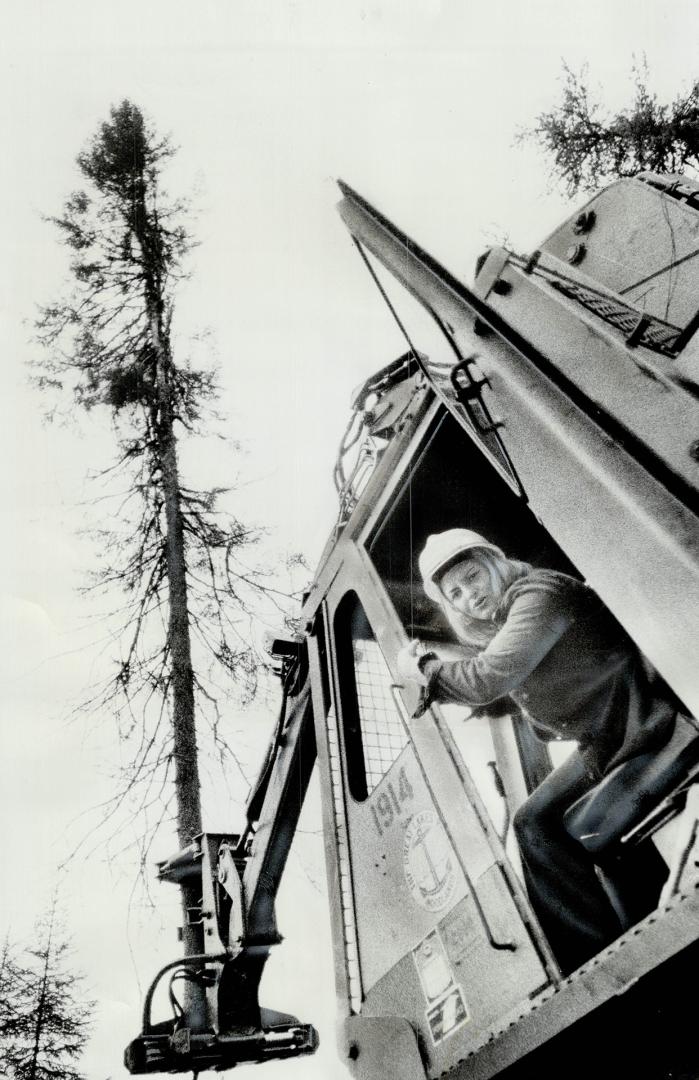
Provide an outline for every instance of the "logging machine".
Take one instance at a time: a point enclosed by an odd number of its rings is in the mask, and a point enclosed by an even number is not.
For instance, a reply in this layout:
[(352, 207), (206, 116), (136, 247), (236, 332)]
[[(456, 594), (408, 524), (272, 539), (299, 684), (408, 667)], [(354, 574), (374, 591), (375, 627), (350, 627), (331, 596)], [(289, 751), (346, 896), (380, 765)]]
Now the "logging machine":
[[(130, 1073), (203, 1071), (313, 1052), (318, 1038), (312, 1025), (260, 1006), (257, 989), (270, 949), (279, 942), (274, 902), (311, 772), (319, 769), (340, 1027), (340, 1054), (355, 1080), (486, 1080), (491, 1077), (698, 1078), (699, 1044), (692, 1002), (699, 956), (699, 740), (694, 732), (673, 741), (657, 758), (610, 844), (617, 855), (650, 836), (670, 868), (658, 909), (574, 973), (563, 976), (529, 903), (511, 822), (518, 807), (571, 746), (538, 742), (524, 713), (435, 706), (416, 718), (417, 689), (403, 684), (395, 668), (396, 652), (415, 636), (446, 657), (453, 646), (449, 629), (421, 591), (416, 559), (429, 534), (455, 527), (474, 528), (515, 557), (581, 577), (590, 584), (694, 717), (699, 708), (699, 186), (682, 177), (645, 174), (612, 184), (589, 201), (528, 257), (495, 247), (480, 258), (473, 286), (458, 279), (343, 182), (338, 212), (405, 341), (405, 351), (357, 390), (335, 469), (340, 511), (303, 608), (304, 636), (274, 644), (282, 675), (282, 702), (277, 728), (239, 834), (205, 834), (159, 868), (160, 880), (200, 886), (205, 952), (176, 960), (158, 975), (145, 1001), (142, 1033), (126, 1049)], [(205, 1016), (189, 1016), (172, 993), (173, 1017), (154, 1022), (150, 1005), (161, 978), (190, 980), (205, 992)]]

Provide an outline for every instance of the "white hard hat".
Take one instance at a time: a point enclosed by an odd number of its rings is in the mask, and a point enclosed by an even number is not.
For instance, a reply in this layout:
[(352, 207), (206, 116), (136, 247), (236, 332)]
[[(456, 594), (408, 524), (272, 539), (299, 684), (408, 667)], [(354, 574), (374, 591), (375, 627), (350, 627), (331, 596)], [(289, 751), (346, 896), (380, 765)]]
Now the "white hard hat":
[(444, 568), (455, 561), (462, 554), (477, 549), (489, 551), (500, 557), (505, 558), (502, 550), (474, 531), (461, 528), (454, 528), (438, 534), (433, 534), (428, 537), (424, 548), (419, 557), (419, 567), (422, 578), (424, 590), (428, 597), (439, 604), (443, 599), (442, 594), (436, 579)]

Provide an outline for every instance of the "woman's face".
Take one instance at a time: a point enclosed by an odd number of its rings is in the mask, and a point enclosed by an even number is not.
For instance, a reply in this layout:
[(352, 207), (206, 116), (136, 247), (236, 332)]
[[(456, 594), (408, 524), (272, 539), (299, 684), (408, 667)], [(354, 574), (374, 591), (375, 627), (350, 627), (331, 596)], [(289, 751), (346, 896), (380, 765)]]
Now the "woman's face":
[(481, 620), (491, 619), (498, 604), (499, 598), (494, 591), (490, 573), (485, 565), (475, 560), (467, 559), (448, 570), (441, 579), (440, 588), (447, 601), (460, 613), (472, 619)]

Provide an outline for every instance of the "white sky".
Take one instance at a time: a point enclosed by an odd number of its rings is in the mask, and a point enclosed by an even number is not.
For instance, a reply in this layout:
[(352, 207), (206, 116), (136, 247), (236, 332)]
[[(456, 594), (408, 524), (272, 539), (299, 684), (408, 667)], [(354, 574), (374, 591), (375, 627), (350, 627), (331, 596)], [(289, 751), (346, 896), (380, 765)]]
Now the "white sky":
[[(566, 213), (564, 199), (547, 191), (547, 167), (533, 150), (513, 146), (515, 131), (554, 101), (563, 58), (575, 69), (586, 61), (610, 105), (623, 103), (632, 56), (645, 53), (660, 97), (671, 97), (698, 75), (699, 9), (687, 0), (625, 1), (503, 0), (498, 4), (420, 0), (241, 2), (235, 0), (5, 1), (0, 12), (0, 111), (4, 148), (0, 169), (1, 260), (0, 514), (0, 660), (4, 708), (0, 778), (4, 873), (0, 896), (0, 926), (24, 934), (47, 896), (54, 866), (66, 849), (66, 824), (109, 789), (103, 753), (110, 735), (89, 736), (89, 725), (64, 725), (67, 704), (80, 696), (94, 669), (83, 603), (75, 590), (91, 557), (90, 545), (77, 537), (90, 495), (85, 469), (108, 463), (110, 441), (98, 416), (74, 431), (41, 426), (41, 402), (26, 384), (33, 305), (57, 296), (66, 258), (41, 214), (57, 212), (77, 181), (73, 159), (113, 103), (129, 96), (181, 147), (171, 186), (196, 192), (199, 246), (177, 313), (180, 332), (213, 328), (231, 436), (243, 441), (243, 454), (207, 449), (197, 464), (210, 483), (245, 478), (234, 508), (242, 517), (271, 527), (270, 547), (303, 551), (314, 561), (333, 522), (332, 467), (353, 387), (404, 349), (335, 212), (335, 177), (344, 178), (457, 273), (469, 277), (478, 251), (506, 233), (518, 249), (532, 248)], [(144, 909), (128, 911), (130, 869), (98, 858), (74, 871), (66, 891), (80, 962), (100, 1003), (100, 1024), (85, 1065), (90, 1080), (123, 1077), (122, 1046), (138, 1031), (141, 984), (178, 950), (170, 931)], [(316, 1059), (265, 1067), (264, 1076), (341, 1077), (333, 1046), (331, 970), (319, 838), (310, 834), (292, 857), (279, 920), (285, 937), (262, 1000), (320, 1024), (324, 1044)], [(243, 753), (253, 774), (268, 723), (257, 716)], [(233, 802), (216, 807), (217, 825), (236, 829)], [(155, 890), (165, 920), (177, 899)], [(304, 827), (319, 828), (316, 799)]]

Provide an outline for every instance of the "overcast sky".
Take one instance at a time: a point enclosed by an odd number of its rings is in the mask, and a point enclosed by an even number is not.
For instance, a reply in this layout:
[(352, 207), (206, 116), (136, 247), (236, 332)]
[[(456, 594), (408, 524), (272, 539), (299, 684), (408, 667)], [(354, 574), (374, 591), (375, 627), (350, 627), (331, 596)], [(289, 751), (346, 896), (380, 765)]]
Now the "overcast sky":
[[(233, 507), (245, 519), (270, 527), (268, 550), (301, 551), (315, 561), (336, 513), (330, 474), (353, 387), (404, 350), (335, 211), (337, 177), (344, 178), (455, 272), (468, 278), (483, 246), (508, 234), (516, 249), (530, 249), (569, 211), (561, 193), (548, 190), (546, 165), (533, 149), (514, 146), (515, 133), (556, 99), (562, 60), (578, 70), (585, 61), (611, 107), (628, 94), (631, 60), (645, 53), (658, 95), (670, 98), (698, 75), (699, 9), (688, 0), (586, 0), (502, 0), (498, 4), (409, 0), (246, 2), (235, 0), (6, 1), (2, 8), (0, 103), (3, 143), (0, 177), (2, 228), (0, 446), (2, 450), (0, 616), (3, 717), (0, 774), (4, 874), (0, 894), (0, 927), (26, 936), (68, 845), (66, 826), (108, 790), (107, 730), (93, 731), (92, 719), (67, 725), (64, 717), (94, 676), (98, 631), (77, 591), (92, 548), (79, 534), (92, 490), (86, 474), (108, 463), (110, 442), (106, 418), (96, 416), (72, 429), (42, 426), (40, 400), (26, 382), (34, 304), (55, 298), (66, 270), (65, 255), (41, 215), (56, 212), (78, 182), (73, 159), (113, 104), (130, 97), (181, 147), (170, 178), (173, 190), (193, 193), (200, 244), (177, 309), (177, 341), (209, 328), (222, 383), (226, 433), (243, 444), (239, 453), (222, 443), (187, 461), (210, 482), (243, 481)], [(80, 962), (100, 1007), (98, 1029), (85, 1063), (89, 1080), (123, 1077), (122, 1047), (137, 1031), (143, 982), (178, 950), (170, 929), (159, 929), (176, 908), (176, 895), (156, 890), (160, 916), (129, 904), (131, 869), (126, 860), (108, 866), (100, 855), (72, 870), (64, 889)], [(266, 1066), (264, 1076), (344, 1076), (334, 1053), (330, 944), (327, 933), (316, 795), (306, 816), (304, 843), (291, 859), (279, 922), (286, 939), (271, 969), (264, 1001), (319, 1023), (324, 1044), (315, 1061)], [(257, 712), (251, 721), (231, 717), (231, 731), (241, 733), (244, 764), (253, 775), (270, 721)], [(210, 825), (235, 830), (244, 789), (240, 784), (227, 800), (208, 799)]]

